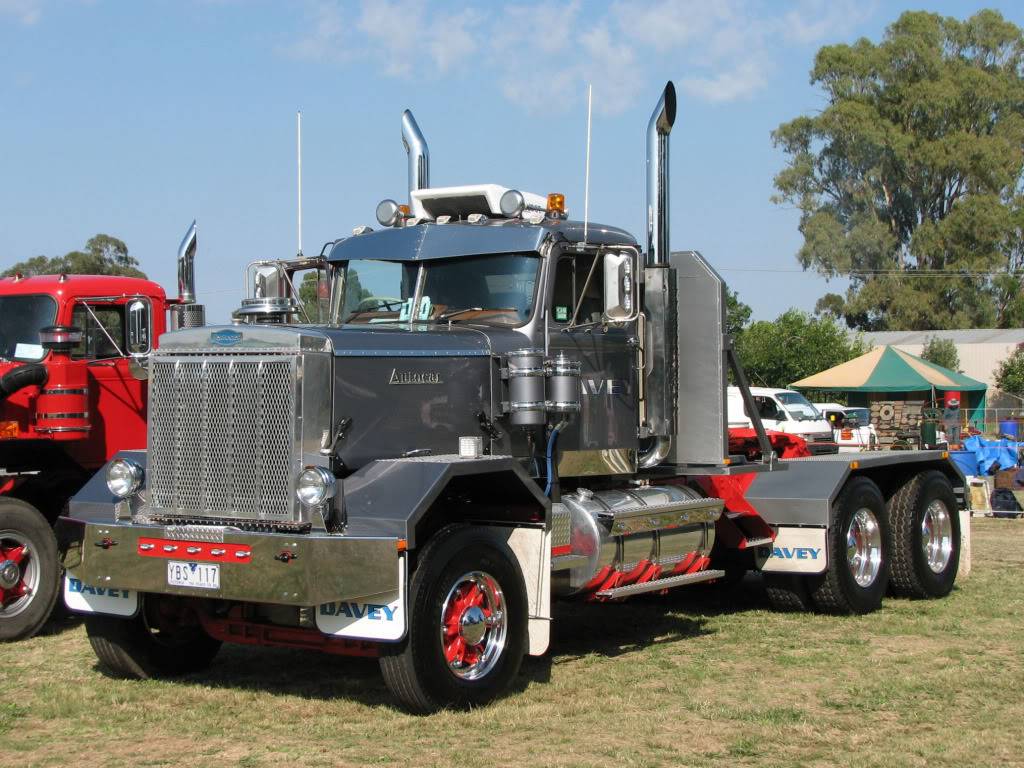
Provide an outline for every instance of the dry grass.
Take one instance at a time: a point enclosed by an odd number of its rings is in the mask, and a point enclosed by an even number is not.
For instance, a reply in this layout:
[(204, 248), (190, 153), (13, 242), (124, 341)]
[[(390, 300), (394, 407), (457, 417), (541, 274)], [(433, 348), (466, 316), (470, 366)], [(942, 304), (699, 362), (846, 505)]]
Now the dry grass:
[(755, 578), (729, 597), (696, 590), (619, 605), (559, 605), (551, 656), (526, 661), (518, 690), (489, 709), (416, 718), (395, 710), (373, 662), (228, 646), (208, 673), (172, 682), (129, 682), (109, 679), (99, 672), (81, 626), (73, 622), (24, 644), (0, 646), (0, 749), (7, 765), (218, 766), (336, 765), (637, 766), (783, 765), (904, 766), (1024, 765), (1020, 752), (1024, 726), (1024, 632), (1024, 521), (974, 520), (974, 573), (947, 600), (929, 602), (888, 600), (882, 612), (857, 619), (770, 613)]

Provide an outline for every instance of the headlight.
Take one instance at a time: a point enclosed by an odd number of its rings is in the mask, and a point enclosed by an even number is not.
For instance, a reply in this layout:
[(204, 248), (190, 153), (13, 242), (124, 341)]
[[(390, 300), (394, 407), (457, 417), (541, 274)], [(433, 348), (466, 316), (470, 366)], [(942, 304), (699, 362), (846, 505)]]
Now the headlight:
[(135, 463), (125, 459), (116, 459), (108, 467), (106, 477), (107, 486), (111, 493), (121, 499), (127, 498), (136, 492), (141, 486), (144, 476), (143, 468)]
[(299, 474), (296, 483), (296, 495), (302, 504), (312, 507), (319, 506), (335, 495), (336, 487), (336, 481), (333, 475), (321, 467), (308, 467)]

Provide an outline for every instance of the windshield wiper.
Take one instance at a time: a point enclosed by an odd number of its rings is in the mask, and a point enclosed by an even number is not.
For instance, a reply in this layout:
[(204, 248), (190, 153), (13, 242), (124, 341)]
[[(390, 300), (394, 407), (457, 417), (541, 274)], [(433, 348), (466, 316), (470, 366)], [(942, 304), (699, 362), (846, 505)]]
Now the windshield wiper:
[(442, 322), (448, 320), (465, 313), (476, 311), (483, 311), (483, 307), (468, 307), (443, 313), (436, 318), (436, 320)]

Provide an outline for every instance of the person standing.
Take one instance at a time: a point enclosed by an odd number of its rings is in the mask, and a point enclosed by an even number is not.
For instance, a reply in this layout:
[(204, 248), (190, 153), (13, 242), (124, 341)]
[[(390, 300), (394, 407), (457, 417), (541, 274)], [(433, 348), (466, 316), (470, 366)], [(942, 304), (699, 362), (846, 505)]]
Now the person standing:
[(943, 423), (947, 438), (947, 442), (951, 445), (960, 443), (961, 427), (959, 404), (958, 398), (951, 398), (945, 401), (945, 407), (943, 411)]

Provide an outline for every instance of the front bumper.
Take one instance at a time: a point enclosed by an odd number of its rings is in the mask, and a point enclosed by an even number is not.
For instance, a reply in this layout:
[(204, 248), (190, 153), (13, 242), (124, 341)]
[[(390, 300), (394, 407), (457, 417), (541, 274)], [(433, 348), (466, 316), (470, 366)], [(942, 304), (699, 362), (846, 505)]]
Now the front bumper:
[[(64, 517), (58, 519), (57, 534), (62, 562), (68, 574), (86, 584), (140, 592), (281, 605), (314, 606), (334, 601), (351, 600), (398, 590), (400, 540), (393, 538), (352, 537), (322, 533), (255, 533), (217, 526), (172, 526), (135, 524), (125, 521), (97, 522)], [(167, 563), (169, 559), (221, 563), (219, 589), (171, 586), (167, 582)]]

